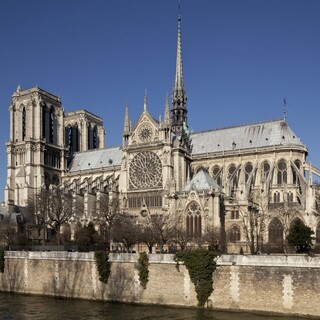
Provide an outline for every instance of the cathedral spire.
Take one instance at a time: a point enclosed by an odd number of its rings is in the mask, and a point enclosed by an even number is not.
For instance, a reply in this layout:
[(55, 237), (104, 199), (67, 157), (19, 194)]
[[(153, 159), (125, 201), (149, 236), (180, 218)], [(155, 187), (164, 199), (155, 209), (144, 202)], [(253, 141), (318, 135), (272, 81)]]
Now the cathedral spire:
[[(176, 65), (176, 69), (175, 78), (172, 96), (172, 101), (171, 120), (172, 130), (176, 135), (180, 136), (184, 136), (184, 128), (187, 128), (187, 111), (186, 104), (187, 98), (185, 93), (183, 77), (182, 51), (181, 38), (181, 17), (179, 11), (178, 20), (178, 29), (177, 44)], [(180, 4), (179, 7), (180, 10)]]
[(181, 18), (180, 13), (179, 11), (178, 22), (178, 29), (177, 46), (176, 65), (176, 72), (175, 77), (174, 90), (184, 91), (183, 76), (182, 54), (181, 39)]

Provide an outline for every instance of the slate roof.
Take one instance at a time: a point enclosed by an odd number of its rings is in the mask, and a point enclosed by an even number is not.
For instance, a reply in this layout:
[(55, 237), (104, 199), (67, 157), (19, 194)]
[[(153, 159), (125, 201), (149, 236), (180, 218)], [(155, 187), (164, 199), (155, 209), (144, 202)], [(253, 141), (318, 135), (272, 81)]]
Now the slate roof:
[(307, 151), (306, 147), (288, 126), (286, 122), (283, 119), (266, 122), (225, 128), (201, 132), (198, 132), (191, 134), (193, 149), (191, 154), (196, 155), (206, 153), (212, 153), (242, 149), (256, 148), (285, 145), (293, 145), (301, 147)]
[(114, 166), (121, 165), (122, 155), (122, 149), (119, 147), (111, 147), (113, 148), (97, 149), (84, 152), (75, 153), (72, 161), (69, 167), (69, 172), (76, 172), (80, 170), (84, 170), (110, 167)]
[(191, 190), (193, 186), (194, 186), (196, 190), (200, 191), (214, 189), (219, 188), (218, 184), (217, 183), (209, 174), (209, 173), (204, 170), (200, 170), (185, 187), (182, 191), (187, 191)]
[[(294, 133), (283, 119), (245, 125), (225, 128), (192, 133), (191, 136), (193, 148), (192, 155), (199, 155), (209, 153), (216, 153), (242, 149), (247, 149), (277, 146), (294, 146), (302, 148), (307, 152), (307, 148)], [(121, 165), (122, 155), (122, 147), (113, 147), (111, 148), (99, 149), (76, 153), (69, 167), (69, 172), (76, 172), (80, 170), (97, 169), (103, 167), (105, 168), (114, 166)]]

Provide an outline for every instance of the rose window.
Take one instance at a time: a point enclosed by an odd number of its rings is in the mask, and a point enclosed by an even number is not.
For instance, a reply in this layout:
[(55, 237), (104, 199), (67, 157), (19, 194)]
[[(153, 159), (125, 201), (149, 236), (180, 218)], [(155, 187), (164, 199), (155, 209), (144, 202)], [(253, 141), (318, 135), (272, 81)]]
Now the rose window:
[(130, 188), (139, 189), (151, 188), (155, 188), (162, 187), (162, 166), (160, 158), (153, 152), (149, 151), (143, 152), (135, 155), (130, 164), (129, 169), (129, 180)]

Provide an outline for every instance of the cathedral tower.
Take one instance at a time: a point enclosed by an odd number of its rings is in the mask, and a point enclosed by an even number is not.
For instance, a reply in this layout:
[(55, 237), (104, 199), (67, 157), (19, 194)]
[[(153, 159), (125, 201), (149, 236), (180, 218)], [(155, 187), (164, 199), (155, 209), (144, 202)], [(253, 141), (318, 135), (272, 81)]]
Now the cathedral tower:
[(63, 123), (63, 111), (59, 98), (37, 87), (26, 90), (22, 90), (19, 85), (17, 89), (13, 94), (11, 103), (9, 108), (10, 116), (10, 140), (6, 143), (8, 160), (7, 175), (7, 182), (5, 190), (5, 200), (7, 205), (16, 205), (25, 206), (29, 198), (32, 197), (38, 188), (44, 185), (59, 184), (61, 180), (61, 175), (65, 167), (65, 157)]

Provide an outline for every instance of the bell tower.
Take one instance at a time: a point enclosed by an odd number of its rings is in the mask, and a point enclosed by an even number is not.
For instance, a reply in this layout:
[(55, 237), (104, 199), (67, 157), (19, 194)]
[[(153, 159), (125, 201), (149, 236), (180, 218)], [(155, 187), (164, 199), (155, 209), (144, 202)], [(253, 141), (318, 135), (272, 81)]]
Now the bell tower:
[(54, 184), (59, 184), (61, 180), (61, 175), (65, 167), (65, 158), (64, 137), (63, 110), (59, 98), (37, 87), (25, 90), (19, 85), (17, 89), (13, 94), (9, 109), (10, 115), (10, 140), (6, 143), (7, 155), (7, 181), (5, 191), (5, 201), (7, 205), (14, 205), (25, 206), (29, 198), (33, 196), (40, 186)]

